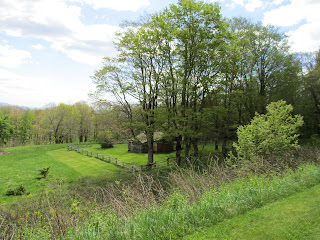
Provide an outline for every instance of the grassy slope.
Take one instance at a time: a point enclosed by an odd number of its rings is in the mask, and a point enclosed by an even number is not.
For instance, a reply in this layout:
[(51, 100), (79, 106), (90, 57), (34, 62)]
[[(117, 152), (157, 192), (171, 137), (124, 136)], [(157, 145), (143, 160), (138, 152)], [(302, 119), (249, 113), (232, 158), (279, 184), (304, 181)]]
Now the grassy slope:
[(207, 228), (195, 234), (186, 237), (183, 239), (257, 239), (261, 240), (266, 239), (320, 239), (320, 185), (316, 186), (287, 198), (268, 205), (265, 207), (251, 211), (246, 214), (235, 217), (224, 221), (210, 228)]
[[(34, 194), (47, 186), (51, 183), (64, 181), (65, 182), (73, 182), (79, 179), (80, 176), (99, 177), (99, 176), (110, 177), (115, 177), (121, 173), (122, 175), (124, 171), (120, 168), (108, 163), (103, 162), (95, 158), (88, 157), (66, 149), (66, 144), (60, 145), (30, 146), (11, 148), (7, 150), (11, 153), (9, 154), (0, 156), (0, 204), (3, 202), (12, 202), (21, 197), (9, 196), (5, 196), (6, 191), (9, 189), (13, 189), (21, 185), (25, 187), (27, 192)], [(47, 179), (37, 179), (40, 175), (38, 170), (50, 166), (49, 174)]]
[(0, 156), (0, 201), (6, 201), (15, 199), (18, 197), (8, 197), (3, 194), (10, 188), (14, 188), (20, 184), (24, 186), (26, 190), (33, 193), (43, 187), (47, 184), (45, 180), (38, 180), (39, 174), (39, 169), (50, 166), (49, 174), (61, 179), (69, 181), (76, 179), (79, 174), (62, 163), (47, 154), (47, 152), (53, 150), (66, 147), (63, 145), (49, 145), (45, 146), (27, 146), (7, 149), (11, 154)]
[[(21, 197), (9, 196), (5, 196), (7, 189), (14, 189), (21, 185), (25, 187), (27, 192), (34, 194), (47, 186), (51, 183), (64, 181), (65, 182), (73, 182), (78, 180), (80, 176), (111, 178), (124, 177), (128, 174), (126, 170), (109, 163), (103, 162), (93, 157), (82, 155), (74, 151), (67, 151), (66, 144), (61, 144), (57, 145), (53, 144), (52, 145), (30, 146), (17, 147), (7, 149), (11, 154), (0, 156), (0, 204), (3, 202), (12, 202)], [(138, 164), (146, 164), (147, 160), (147, 154), (128, 153), (127, 144), (119, 144), (110, 149), (101, 149), (100, 144), (93, 144), (85, 147), (87, 150), (113, 157), (125, 162), (134, 162)], [(50, 166), (49, 174), (47, 179), (36, 179), (40, 176), (38, 170)], [(156, 161), (162, 160), (164, 165), (166, 160), (172, 153), (170, 154), (155, 154), (154, 159)]]

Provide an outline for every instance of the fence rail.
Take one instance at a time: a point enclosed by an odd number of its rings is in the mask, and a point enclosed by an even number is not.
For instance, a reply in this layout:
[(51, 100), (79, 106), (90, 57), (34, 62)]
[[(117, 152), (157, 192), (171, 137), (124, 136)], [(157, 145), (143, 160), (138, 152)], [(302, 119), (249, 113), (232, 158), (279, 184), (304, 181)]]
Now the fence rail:
[(157, 166), (157, 162), (155, 162), (152, 164), (142, 165), (138, 165), (135, 163), (129, 163), (121, 161), (119, 159), (111, 157), (112, 156), (106, 156), (102, 154), (92, 152), (80, 147), (81, 146), (73, 146), (67, 145), (67, 149), (70, 151), (75, 151), (81, 154), (84, 154), (91, 157), (94, 157), (100, 160), (105, 162), (114, 164), (117, 166), (128, 169), (131, 172), (139, 171), (143, 171), (152, 168), (156, 168)]

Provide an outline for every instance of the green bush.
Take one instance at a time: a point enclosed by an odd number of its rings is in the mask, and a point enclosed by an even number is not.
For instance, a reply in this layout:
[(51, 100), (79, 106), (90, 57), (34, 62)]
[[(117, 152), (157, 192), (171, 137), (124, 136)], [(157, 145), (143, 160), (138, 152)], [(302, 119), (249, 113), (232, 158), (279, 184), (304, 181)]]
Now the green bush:
[(38, 170), (40, 172), (41, 178), (44, 178), (44, 180), (47, 176), (49, 172), (50, 167), (46, 167), (48, 168), (45, 168)]
[(14, 189), (8, 189), (5, 194), (7, 196), (19, 196), (23, 195), (26, 191), (25, 187), (21, 185), (19, 186)]
[(99, 143), (101, 146), (101, 148), (109, 148), (113, 147), (112, 139), (113, 139), (112, 133), (108, 130), (104, 131), (100, 133), (99, 134), (97, 139)]
[(297, 132), (298, 128), (303, 125), (303, 117), (299, 115), (291, 116), (293, 109), (292, 105), (287, 105), (285, 101), (281, 100), (281, 101), (271, 103), (267, 107), (267, 114), (256, 114), (249, 125), (239, 127), (237, 131), (238, 139), (238, 143), (234, 144), (238, 159), (249, 159), (254, 156), (269, 155), (275, 154), (278, 155), (297, 146), (297, 140), (299, 135)]

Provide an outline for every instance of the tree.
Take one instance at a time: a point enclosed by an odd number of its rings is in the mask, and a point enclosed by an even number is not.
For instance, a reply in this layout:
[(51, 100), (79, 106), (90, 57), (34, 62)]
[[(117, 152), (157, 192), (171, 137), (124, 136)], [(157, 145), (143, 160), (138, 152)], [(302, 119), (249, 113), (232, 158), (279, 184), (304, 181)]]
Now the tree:
[[(264, 26), (260, 23), (252, 23), (246, 19), (242, 18), (235, 18), (232, 22), (232, 29), (239, 39), (239, 43), (241, 55), (239, 78), (241, 81), (241, 85), (245, 88), (244, 95), (251, 103), (246, 103), (252, 115), (256, 111), (261, 113), (265, 113), (267, 104), (274, 100), (279, 100), (278, 96), (282, 93), (288, 92), (288, 87), (295, 91), (297, 90), (298, 75), (301, 70), (297, 61), (289, 51), (290, 46), (288, 45), (287, 36), (279, 32), (277, 28), (270, 25)], [(286, 94), (281, 96), (292, 103), (292, 94)]]
[[(126, 94), (131, 96), (138, 100), (141, 110), (141, 123), (147, 136), (148, 148), (148, 163), (153, 163), (153, 134), (156, 128), (164, 127), (168, 136), (174, 137), (176, 141), (176, 164), (180, 166), (180, 156), (182, 139), (186, 146), (186, 159), (192, 143), (194, 150), (194, 156), (196, 160), (198, 153), (198, 145), (200, 129), (203, 121), (204, 102), (209, 92), (215, 77), (220, 70), (221, 61), (229, 36), (226, 23), (222, 18), (217, 4), (208, 4), (191, 0), (180, 0), (177, 5), (173, 5), (159, 13), (148, 16), (140, 22), (128, 24), (126, 30), (120, 34), (117, 44), (120, 58), (113, 60), (106, 58), (107, 62), (103, 68), (95, 74), (95, 78), (98, 88), (111, 92), (123, 106), (128, 106)], [(157, 118), (159, 110), (167, 115), (161, 119), (166, 118), (167, 122), (159, 121), (167, 126), (160, 126)], [(166, 112), (158, 107), (166, 106)]]
[(2, 144), (6, 144), (7, 142), (13, 134), (14, 132), (14, 126), (10, 124), (9, 118), (8, 115), (4, 115), (1, 111), (0, 114), (0, 147)]
[(48, 133), (50, 144), (53, 140), (55, 143), (72, 142), (74, 137), (78, 135), (79, 122), (79, 112), (72, 106), (62, 103), (57, 106), (52, 105), (45, 109), (44, 118), (43, 120)]
[(314, 130), (312, 131), (316, 134), (320, 134), (320, 50), (317, 51), (317, 52), (313, 54), (313, 59), (310, 59), (309, 61), (306, 69), (307, 73), (303, 78), (304, 82), (304, 87), (308, 94), (304, 95), (305, 98), (309, 100), (311, 104), (309, 106), (310, 110), (309, 111), (310, 118), (311, 118), (313, 123), (312, 126)]
[(24, 145), (28, 140), (32, 138), (33, 133), (34, 125), (33, 126), (34, 117), (33, 113), (29, 110), (27, 110), (21, 114), (18, 118), (17, 127), (17, 137), (18, 137), (21, 144)]
[(238, 159), (250, 159), (254, 156), (276, 154), (280, 154), (297, 146), (299, 134), (297, 132), (299, 127), (303, 126), (303, 117), (299, 115), (291, 116), (293, 109), (292, 105), (287, 105), (285, 101), (278, 101), (270, 104), (266, 107), (267, 113), (265, 114), (256, 114), (249, 125), (239, 127), (237, 132), (238, 136), (238, 143), (234, 144)]
[(96, 105), (101, 109), (111, 104), (111, 103), (103, 100), (105, 94), (111, 93), (120, 107), (121, 105), (121, 110), (126, 116), (127, 120), (130, 124), (129, 127), (132, 137), (134, 138), (136, 134), (133, 126), (134, 120), (132, 104), (129, 101), (129, 99), (135, 99), (132, 90), (132, 82), (128, 74), (124, 65), (117, 59), (108, 58), (104, 58), (103, 66), (100, 70), (96, 71), (94, 76), (92, 78), (94, 84), (96, 84), (96, 90), (94, 93), (90, 94), (92, 98), (96, 100)]
[[(226, 60), (223, 56), (226, 54), (231, 35), (226, 22), (222, 17), (220, 13), (220, 9), (218, 5), (186, 0), (180, 0), (177, 5), (172, 5), (167, 13), (169, 17), (172, 35), (171, 37), (173, 41), (176, 55), (174, 64), (178, 92), (177, 97), (178, 102), (176, 111), (174, 111), (177, 115), (172, 118), (178, 120), (176, 125), (177, 139), (182, 139), (186, 147), (185, 154), (185, 160), (189, 159), (189, 150), (192, 144), (194, 154), (193, 158), (195, 162), (198, 157), (198, 142), (201, 137), (201, 129), (204, 124), (204, 113), (206, 110), (207, 99), (212, 91), (213, 86), (216, 84), (220, 74), (223, 70), (222, 66), (224, 65)], [(179, 151), (177, 151), (176, 158), (176, 164), (180, 165), (179, 156)]]
[(108, 60), (102, 70), (95, 73), (95, 79), (98, 84), (104, 81), (103, 88), (114, 95), (120, 104), (124, 106), (130, 120), (132, 120), (132, 109), (127, 100), (127, 95), (129, 95), (137, 100), (141, 107), (141, 112), (142, 120), (140, 126), (142, 123), (147, 137), (148, 149), (148, 164), (153, 164), (153, 136), (155, 129), (154, 125), (155, 123), (154, 115), (158, 104), (159, 89), (160, 75), (163, 69), (164, 61), (157, 53), (158, 46), (162, 42), (157, 32), (160, 32), (153, 28), (150, 22), (143, 22), (135, 29), (132, 25), (128, 26), (127, 30), (123, 32), (119, 35), (119, 40), (116, 44), (119, 52), (119, 58), (112, 61)]
[(87, 142), (91, 131), (92, 122), (93, 112), (94, 114), (94, 109), (87, 104), (86, 102), (82, 101), (83, 102), (78, 102), (74, 104), (74, 107), (78, 112), (80, 120), (79, 125), (78, 134), (79, 142)]

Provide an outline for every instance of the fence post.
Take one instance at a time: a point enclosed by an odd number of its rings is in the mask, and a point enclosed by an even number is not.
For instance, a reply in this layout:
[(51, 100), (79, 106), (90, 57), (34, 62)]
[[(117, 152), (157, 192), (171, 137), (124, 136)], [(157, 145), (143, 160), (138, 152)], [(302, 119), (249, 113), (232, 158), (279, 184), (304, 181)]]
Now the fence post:
[(140, 165), (140, 169), (142, 172), (143, 168), (143, 165)]

